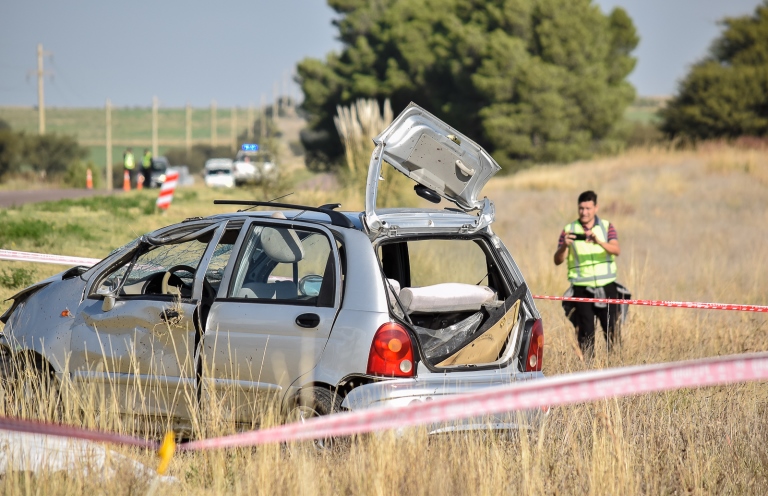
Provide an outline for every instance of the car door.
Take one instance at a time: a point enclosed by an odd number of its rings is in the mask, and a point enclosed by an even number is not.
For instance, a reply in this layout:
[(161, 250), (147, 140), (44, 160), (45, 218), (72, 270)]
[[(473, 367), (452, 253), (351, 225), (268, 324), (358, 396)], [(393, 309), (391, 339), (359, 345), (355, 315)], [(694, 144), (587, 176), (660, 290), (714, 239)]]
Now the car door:
[(127, 414), (163, 415), (185, 418), (190, 415), (189, 407), (196, 402), (196, 339), (198, 333), (195, 321), (199, 304), (205, 293), (214, 293), (209, 284), (204, 284), (204, 276), (216, 242), (223, 231), (223, 225), (209, 224), (182, 226), (156, 237), (143, 237), (138, 244), (91, 277), (86, 287), (86, 295), (79, 307), (72, 328), (70, 367), (73, 381), (92, 385), (93, 389), (79, 388), (85, 401), (94, 401), (93, 394), (100, 395), (106, 406)]
[(202, 358), (204, 395), (235, 421), (253, 423), (274, 403), (297, 378), (311, 371), (318, 362), (328, 339), (340, 304), (341, 282), (338, 247), (330, 231), (321, 225), (286, 220), (264, 219), (251, 221), (244, 226), (223, 280), (216, 300), (212, 305), (203, 339)]

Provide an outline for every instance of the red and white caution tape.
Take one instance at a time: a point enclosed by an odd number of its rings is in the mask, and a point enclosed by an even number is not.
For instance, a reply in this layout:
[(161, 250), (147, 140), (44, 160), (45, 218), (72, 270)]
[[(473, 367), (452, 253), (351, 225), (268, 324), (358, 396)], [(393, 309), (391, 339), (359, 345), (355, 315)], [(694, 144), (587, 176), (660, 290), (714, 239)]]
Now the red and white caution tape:
[(47, 423), (33, 420), (5, 417), (0, 417), (0, 429), (4, 430), (56, 436), (61, 437), (80, 439), (92, 441), (135, 446), (144, 448), (155, 449), (159, 447), (159, 443), (135, 437), (100, 431), (85, 429), (66, 425)]
[(158, 198), (156, 202), (157, 207), (164, 210), (170, 206), (176, 186), (178, 181), (179, 175), (178, 171), (174, 170), (171, 170), (167, 172), (165, 180), (161, 186)]
[(445, 422), (506, 412), (585, 402), (609, 398), (692, 387), (707, 386), (768, 379), (768, 353), (760, 353), (681, 362), (612, 369), (533, 380), (467, 394), (447, 396), (432, 401), (412, 404), (406, 406), (377, 408), (314, 418), (302, 422), (228, 436), (189, 442), (178, 446), (182, 451), (245, 446), (359, 434), (382, 430)]
[[(301, 422), (255, 431), (185, 443), (175, 448), (186, 451), (246, 446), (360, 434), (383, 430), (433, 424), (500, 413), (579, 403), (625, 396), (687, 388), (764, 380), (768, 380), (768, 353), (757, 353), (671, 363), (609, 369), (520, 382), (467, 394), (445, 396), (430, 402), (414, 403), (404, 406), (378, 408), (314, 418)], [(82, 439), (156, 449), (160, 444), (140, 438), (56, 424), (49, 424), (28, 420), (0, 417), (0, 429)]]
[(649, 300), (634, 300), (591, 298), (568, 297), (548, 296), (535, 295), (532, 297), (536, 299), (562, 301), (619, 304), (680, 308), (725, 310), (768, 313), (768, 306), (729, 304), (716, 303), (688, 302)]
[(90, 266), (94, 265), (100, 261), (99, 259), (86, 258), (67, 256), (54, 255), (37, 253), (16, 251), (0, 249), (0, 260), (5, 260), (29, 262), (38, 262), (73, 266), (80, 265)]
[[(572, 297), (533, 295), (533, 299), (560, 301), (617, 304), (678, 308), (722, 310), (768, 313), (768, 306), (697, 302), (666, 301), (658, 300), (634, 300)], [(0, 249), (0, 260), (5, 260), (48, 263), (67, 265), (73, 266), (78, 265), (92, 266), (100, 261), (99, 259), (86, 258), (6, 250)], [(171, 190), (169, 196), (166, 196), (169, 205), (174, 191)], [(158, 199), (158, 206), (163, 193), (161, 188), (161, 195)], [(172, 174), (178, 175), (177, 171), (172, 171)]]

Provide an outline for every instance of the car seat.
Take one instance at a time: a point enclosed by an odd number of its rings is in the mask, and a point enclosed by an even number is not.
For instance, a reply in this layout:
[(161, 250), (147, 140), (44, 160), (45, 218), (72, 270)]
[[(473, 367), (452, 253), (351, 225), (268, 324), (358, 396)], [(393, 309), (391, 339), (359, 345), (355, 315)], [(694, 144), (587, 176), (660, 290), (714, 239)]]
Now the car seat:
[[(266, 227), (261, 231), (260, 241), (263, 252), (272, 262), (295, 264), (302, 260), (305, 254), (301, 241), (295, 231), (291, 229), (281, 229)], [(246, 282), (238, 293), (238, 297), (245, 298), (284, 299), (296, 299), (298, 295), (297, 285), (295, 281), (287, 280), (276, 280), (265, 283), (257, 282)]]

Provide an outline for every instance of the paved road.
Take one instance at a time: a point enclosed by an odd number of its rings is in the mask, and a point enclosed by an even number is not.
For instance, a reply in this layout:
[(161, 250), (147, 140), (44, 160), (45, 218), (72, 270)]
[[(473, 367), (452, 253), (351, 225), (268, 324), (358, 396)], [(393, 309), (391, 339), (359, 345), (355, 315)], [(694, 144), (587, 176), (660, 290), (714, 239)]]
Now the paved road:
[(39, 189), (35, 190), (0, 191), (0, 208), (5, 208), (22, 205), (28, 203), (34, 203), (46, 201), (54, 201), (64, 199), (71, 199), (109, 194), (104, 190), (67, 189)]

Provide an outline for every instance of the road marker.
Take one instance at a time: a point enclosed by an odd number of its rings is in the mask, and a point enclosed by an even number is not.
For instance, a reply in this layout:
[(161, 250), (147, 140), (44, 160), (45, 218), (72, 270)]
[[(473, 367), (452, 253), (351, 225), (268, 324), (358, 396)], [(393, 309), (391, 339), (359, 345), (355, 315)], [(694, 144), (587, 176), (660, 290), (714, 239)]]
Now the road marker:
[(171, 203), (175, 189), (177, 185), (179, 174), (177, 170), (171, 170), (166, 173), (166, 178), (161, 187), (159, 195), (156, 204), (157, 207), (162, 210), (167, 210)]

